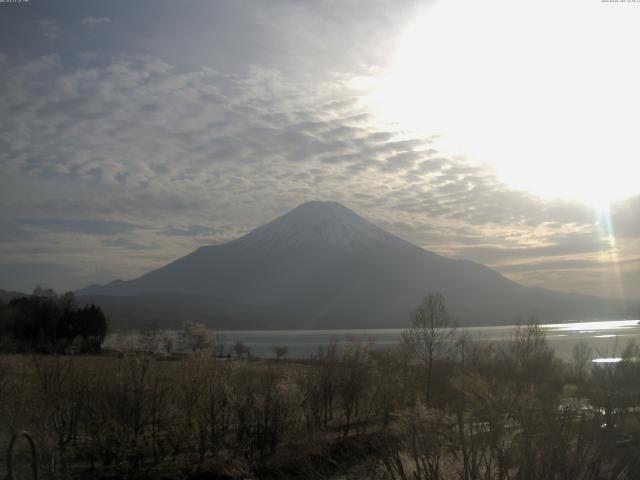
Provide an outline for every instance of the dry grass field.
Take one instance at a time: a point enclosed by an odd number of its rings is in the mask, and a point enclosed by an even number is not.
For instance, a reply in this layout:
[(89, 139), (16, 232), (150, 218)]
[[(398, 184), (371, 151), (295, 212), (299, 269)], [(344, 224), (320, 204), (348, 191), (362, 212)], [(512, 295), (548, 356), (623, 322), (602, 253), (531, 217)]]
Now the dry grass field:
[[(352, 343), (339, 353), (331, 344), (306, 361), (216, 358), (209, 349), (198, 349), (186, 355), (160, 356), (143, 352), (95, 355), (34, 355), (8, 354), (0, 356), (0, 395), (2, 415), (0, 443), (7, 445), (13, 431), (28, 430), (36, 440), (41, 478), (134, 478), (138, 479), (247, 478), (493, 479), (631, 479), (638, 475), (638, 421), (636, 407), (640, 399), (640, 370), (634, 359), (638, 349), (630, 345), (623, 361), (612, 365), (566, 364), (557, 360), (536, 325), (521, 328), (511, 341), (499, 345), (464, 343), (464, 358), (454, 354), (430, 359), (408, 341), (393, 350), (380, 351), (362, 343)], [(20, 442), (15, 453), (16, 478), (30, 478), (26, 442)]]

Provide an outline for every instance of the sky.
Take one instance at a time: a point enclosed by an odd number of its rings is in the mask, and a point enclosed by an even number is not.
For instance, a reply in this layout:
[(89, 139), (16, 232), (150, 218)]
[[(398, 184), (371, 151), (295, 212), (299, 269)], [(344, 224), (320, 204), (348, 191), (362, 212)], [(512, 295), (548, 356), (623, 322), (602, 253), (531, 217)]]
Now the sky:
[(471, 0), (180, 1), (148, 0), (34, 0), (12, 3), (0, 2), (0, 289), (30, 291), (38, 284), (64, 291), (118, 279), (132, 279), (203, 246), (229, 241), (309, 200), (336, 200), (383, 228), (415, 244), (447, 256), (478, 261), (525, 285), (611, 297), (640, 298), (640, 72), (638, 61), (640, 2)]

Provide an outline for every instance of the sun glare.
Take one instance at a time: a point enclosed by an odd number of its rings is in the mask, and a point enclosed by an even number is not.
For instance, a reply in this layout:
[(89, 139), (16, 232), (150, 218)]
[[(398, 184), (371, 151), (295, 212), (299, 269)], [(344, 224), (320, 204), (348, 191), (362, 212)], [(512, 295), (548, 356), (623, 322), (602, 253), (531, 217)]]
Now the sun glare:
[(640, 152), (637, 129), (640, 106), (640, 71), (634, 59), (640, 39), (640, 30), (636, 29), (640, 14), (639, 8), (615, 8), (599, 2), (541, 0), (537, 2), (440, 0), (417, 17), (398, 39), (393, 58), (386, 75), (355, 79), (352, 86), (363, 91), (364, 98), (382, 121), (419, 134), (439, 135), (437, 148), (447, 154), (463, 155), (472, 162), (491, 165), (499, 177), (514, 187), (544, 196), (576, 199), (601, 208), (612, 202), (640, 192), (638, 180)]

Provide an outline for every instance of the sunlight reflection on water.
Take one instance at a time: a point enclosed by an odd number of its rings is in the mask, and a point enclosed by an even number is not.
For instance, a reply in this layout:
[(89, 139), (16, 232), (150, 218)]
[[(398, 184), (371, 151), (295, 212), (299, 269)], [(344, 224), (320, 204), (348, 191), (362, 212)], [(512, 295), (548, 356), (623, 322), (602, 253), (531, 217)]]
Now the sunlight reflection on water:
[[(228, 349), (236, 340), (240, 340), (251, 349), (252, 354), (259, 357), (273, 357), (273, 346), (288, 346), (288, 358), (306, 358), (317, 352), (318, 347), (328, 345), (333, 339), (340, 345), (353, 340), (365, 342), (371, 341), (379, 347), (389, 347), (401, 341), (403, 329), (377, 329), (343, 330), (333, 330), (285, 330), (221, 331)], [(571, 362), (573, 349), (579, 342), (586, 342), (592, 349), (593, 360), (597, 363), (611, 363), (618, 360), (620, 353), (630, 340), (640, 343), (640, 326), (637, 320), (616, 320), (610, 321), (578, 322), (540, 325), (542, 330), (546, 335), (547, 341), (560, 359)], [(459, 329), (468, 334), (472, 340), (483, 342), (500, 342), (510, 339), (516, 330), (516, 326), (491, 326), (487, 327), (464, 327)], [(105, 348), (113, 348), (117, 335), (109, 335), (105, 341)], [(177, 332), (165, 332), (172, 337), (177, 337)], [(127, 338), (133, 338), (136, 334), (131, 334)]]
[(597, 358), (592, 360), (593, 363), (617, 363), (623, 360), (619, 357), (607, 357), (605, 358)]
[(610, 320), (606, 321), (577, 322), (569, 323), (540, 325), (544, 330), (575, 331), (593, 332), (606, 330), (625, 329), (634, 329), (639, 327), (638, 320)]

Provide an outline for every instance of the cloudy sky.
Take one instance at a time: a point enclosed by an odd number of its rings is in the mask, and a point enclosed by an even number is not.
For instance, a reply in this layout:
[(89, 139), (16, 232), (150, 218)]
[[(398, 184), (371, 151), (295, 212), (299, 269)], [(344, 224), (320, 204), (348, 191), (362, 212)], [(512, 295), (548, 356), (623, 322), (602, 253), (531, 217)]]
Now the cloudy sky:
[(583, 0), (521, 2), (510, 0), (356, 0), (296, 1), (32, 0), (21, 3), (0, 3), (0, 289), (29, 291), (38, 283), (64, 291), (119, 278), (130, 279), (202, 246), (228, 241), (311, 199), (337, 200), (382, 227), (414, 243), (444, 255), (481, 262), (526, 285), (636, 299), (640, 297), (640, 74), (638, 63), (640, 4)]

